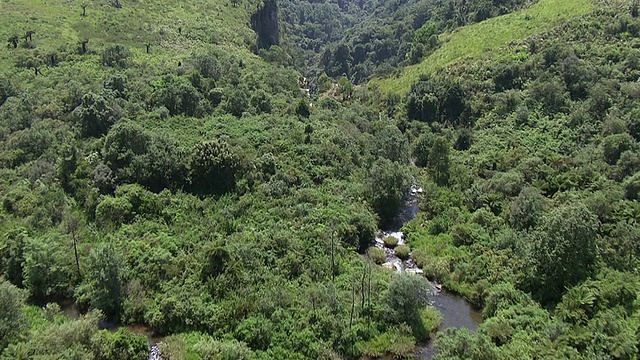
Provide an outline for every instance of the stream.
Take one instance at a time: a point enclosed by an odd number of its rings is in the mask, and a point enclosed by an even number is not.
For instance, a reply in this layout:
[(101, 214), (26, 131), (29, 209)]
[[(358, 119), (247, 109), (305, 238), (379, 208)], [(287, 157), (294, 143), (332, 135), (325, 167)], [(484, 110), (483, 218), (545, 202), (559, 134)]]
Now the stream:
[[(414, 219), (419, 211), (418, 202), (418, 196), (424, 191), (420, 188), (412, 186), (409, 192), (407, 199), (404, 203), (400, 213), (379, 232), (375, 240), (375, 246), (385, 251), (387, 256), (386, 261), (382, 266), (398, 273), (404, 272), (420, 276), (424, 272), (416, 266), (411, 256), (405, 261), (397, 257), (393, 249), (385, 247), (383, 239), (389, 236), (394, 236), (399, 240), (397, 246), (405, 245), (404, 235), (401, 229), (404, 224)], [(461, 296), (449, 292), (440, 285), (432, 282), (430, 296), (430, 302), (442, 315), (443, 320), (440, 330), (451, 327), (460, 328), (466, 328), (475, 332), (482, 321), (482, 315), (476, 310)], [(433, 345), (433, 341), (431, 340), (425, 343), (419, 344), (416, 353), (418, 359), (431, 359), (437, 352)]]
[[(146, 326), (133, 324), (131, 325), (124, 325), (125, 328), (133, 333), (146, 336), (149, 343), (150, 352), (148, 360), (163, 360), (160, 351), (159, 345), (164, 338), (156, 334)], [(74, 320), (80, 317), (81, 313), (74, 302), (70, 300), (68, 301), (64, 301), (60, 303), (62, 313), (66, 316)], [(107, 321), (101, 321), (99, 324), (99, 328), (111, 331), (115, 331), (124, 326)]]
[[(419, 212), (418, 197), (423, 190), (415, 186), (412, 186), (400, 213), (379, 232), (375, 240), (375, 246), (385, 251), (386, 255), (386, 261), (382, 266), (399, 273), (404, 272), (420, 276), (424, 272), (415, 264), (411, 256), (405, 260), (398, 258), (393, 249), (385, 247), (383, 239), (390, 235), (399, 239), (398, 246), (405, 244), (404, 235), (401, 229), (404, 224), (414, 219)], [(439, 284), (431, 282), (430, 302), (442, 315), (443, 320), (440, 330), (451, 327), (460, 328), (466, 328), (472, 331), (476, 331), (483, 318), (465, 299), (442, 288)], [(145, 335), (149, 341), (150, 351), (149, 360), (162, 360), (159, 344), (164, 340), (147, 327), (142, 325), (125, 325), (127, 329), (137, 334)], [(416, 351), (416, 358), (421, 359), (431, 359), (437, 352), (433, 345), (433, 340), (419, 344)], [(65, 301), (60, 303), (63, 313), (70, 318), (76, 319), (82, 314), (72, 301)], [(122, 325), (104, 321), (99, 324), (100, 328), (116, 332)]]

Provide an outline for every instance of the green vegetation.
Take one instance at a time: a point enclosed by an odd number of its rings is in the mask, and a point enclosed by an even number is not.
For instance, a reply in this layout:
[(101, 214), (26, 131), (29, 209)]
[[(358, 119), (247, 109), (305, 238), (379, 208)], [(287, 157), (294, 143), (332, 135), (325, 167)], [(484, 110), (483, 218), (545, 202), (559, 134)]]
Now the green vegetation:
[(410, 252), (410, 247), (406, 245), (402, 245), (394, 248), (394, 250), (397, 256), (401, 259), (405, 260), (409, 258)]
[(429, 75), (458, 62), (479, 58), (496, 59), (510, 56), (510, 50), (504, 47), (511, 42), (531, 37), (548, 29), (549, 27), (586, 14), (594, 8), (592, 0), (565, 1), (561, 0), (539, 0), (529, 8), (509, 14), (486, 20), (477, 24), (468, 25), (443, 36), (440, 40), (441, 46), (419, 64), (403, 68), (398, 76), (380, 79), (371, 82), (369, 86), (386, 94), (391, 93), (397, 93), (406, 94), (414, 82), (418, 81), (421, 75)]
[[(619, 1), (439, 1), (281, 2), (280, 25), (273, 1), (100, 1), (3, 2), (0, 31), (6, 43), (0, 55), (0, 359), (144, 359), (149, 355), (146, 337), (127, 330), (127, 325), (141, 325), (165, 339), (159, 350), (170, 359), (356, 359), (366, 357), (408, 357), (444, 323), (430, 303), (432, 287), (425, 278), (435, 279), (483, 311), (484, 320), (477, 332), (449, 329), (437, 334), (438, 359), (638, 358), (640, 319), (638, 310), (640, 191), (640, 68), (638, 4)], [(420, 212), (402, 228), (407, 246), (390, 236), (383, 241), (402, 259), (412, 259), (426, 276), (402, 274), (382, 269), (388, 249), (374, 248), (375, 235), (396, 227), (409, 194), (416, 195)], [(371, 75), (397, 72), (401, 75), (361, 86)], [(63, 314), (60, 305), (72, 303), (79, 312), (77, 320)], [(116, 331), (98, 330), (104, 322), (121, 327)]]
[(389, 248), (395, 248), (398, 244), (399, 240), (397, 237), (393, 236), (388, 236), (383, 239), (384, 243), (385, 246)]

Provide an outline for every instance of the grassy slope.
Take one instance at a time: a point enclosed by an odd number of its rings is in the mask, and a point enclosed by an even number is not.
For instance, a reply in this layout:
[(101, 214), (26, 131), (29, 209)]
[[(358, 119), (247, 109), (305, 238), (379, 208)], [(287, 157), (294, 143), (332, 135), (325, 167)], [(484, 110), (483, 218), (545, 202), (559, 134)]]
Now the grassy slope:
[(501, 48), (510, 42), (530, 37), (545, 30), (554, 25), (566, 20), (580, 16), (592, 10), (593, 5), (591, 0), (539, 0), (536, 4), (527, 9), (461, 28), (452, 34), (444, 36), (441, 40), (444, 44), (419, 64), (404, 68), (398, 77), (373, 80), (370, 84), (373, 88), (377, 88), (385, 93), (398, 93), (405, 94), (410, 90), (410, 86), (419, 79), (420, 75), (432, 73), (444, 68), (449, 65), (464, 59), (486, 57), (498, 57), (501, 53)]
[[(0, 72), (15, 72), (15, 67), (21, 58), (28, 57), (44, 58), (51, 52), (72, 53), (79, 49), (79, 40), (88, 39), (89, 54), (80, 61), (75, 61), (74, 67), (87, 62), (107, 44), (119, 43), (129, 46), (135, 54), (134, 62), (160, 69), (169, 64), (174, 64), (198, 48), (212, 44), (250, 57), (247, 45), (253, 41), (254, 35), (249, 26), (249, 12), (255, 10), (257, 2), (245, 0), (241, 6), (233, 8), (228, 0), (121, 0), (122, 8), (116, 9), (106, 0), (87, 1), (87, 17), (81, 17), (83, 0), (18, 0), (14, 1), (0, 0), (0, 37), (5, 44), (0, 49)], [(7, 41), (11, 35), (23, 36), (27, 30), (36, 31), (32, 41), (36, 49), (26, 49), (23, 40), (18, 49), (7, 48)], [(145, 54), (145, 43), (152, 43), (152, 55)], [(182, 27), (182, 34), (178, 33), (178, 27)]]

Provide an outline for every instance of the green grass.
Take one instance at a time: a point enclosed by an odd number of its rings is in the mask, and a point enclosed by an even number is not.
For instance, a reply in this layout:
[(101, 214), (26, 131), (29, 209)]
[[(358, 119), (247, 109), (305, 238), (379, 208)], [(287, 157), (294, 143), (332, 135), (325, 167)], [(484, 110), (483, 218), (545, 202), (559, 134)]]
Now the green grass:
[[(181, 1), (161, 0), (138, 1), (122, 0), (122, 8), (115, 8), (106, 0), (87, 1), (87, 17), (81, 17), (83, 0), (0, 0), (0, 38), (3, 42), (0, 52), (0, 72), (15, 72), (16, 63), (23, 57), (44, 57), (51, 52), (72, 53), (80, 48), (79, 41), (87, 38), (89, 54), (84, 58), (89, 58), (109, 44), (119, 43), (130, 47), (135, 56), (133, 61), (158, 68), (174, 63), (204, 46), (217, 46), (226, 51), (250, 57), (249, 46), (254, 40), (254, 35), (249, 26), (250, 13), (257, 8), (257, 0), (244, 0), (239, 7), (232, 7), (229, 0), (185, 0)], [(22, 38), (18, 50), (7, 47), (8, 40), (13, 34)], [(30, 50), (25, 46), (24, 35), (29, 30), (35, 31), (32, 44), (36, 47)], [(152, 43), (152, 54), (146, 54), (145, 43)]]
[(371, 88), (376, 88), (385, 93), (395, 93), (406, 94), (410, 90), (410, 86), (418, 80), (422, 74), (430, 74), (462, 60), (486, 57), (491, 58), (499, 56), (503, 46), (511, 42), (528, 38), (564, 21), (581, 16), (591, 11), (594, 6), (591, 0), (540, 0), (529, 8), (517, 12), (494, 18), (475, 24), (463, 27), (452, 33), (441, 37), (443, 45), (419, 64), (404, 68), (397, 77), (372, 80), (370, 84)]

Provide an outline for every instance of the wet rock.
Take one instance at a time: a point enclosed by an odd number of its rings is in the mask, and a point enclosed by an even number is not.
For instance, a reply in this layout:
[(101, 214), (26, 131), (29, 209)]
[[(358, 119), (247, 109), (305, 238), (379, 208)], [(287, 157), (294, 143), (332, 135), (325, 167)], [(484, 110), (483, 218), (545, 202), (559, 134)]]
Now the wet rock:
[(149, 354), (148, 360), (163, 360), (163, 359), (161, 355), (159, 344), (152, 344), (151, 347), (150, 356)]

